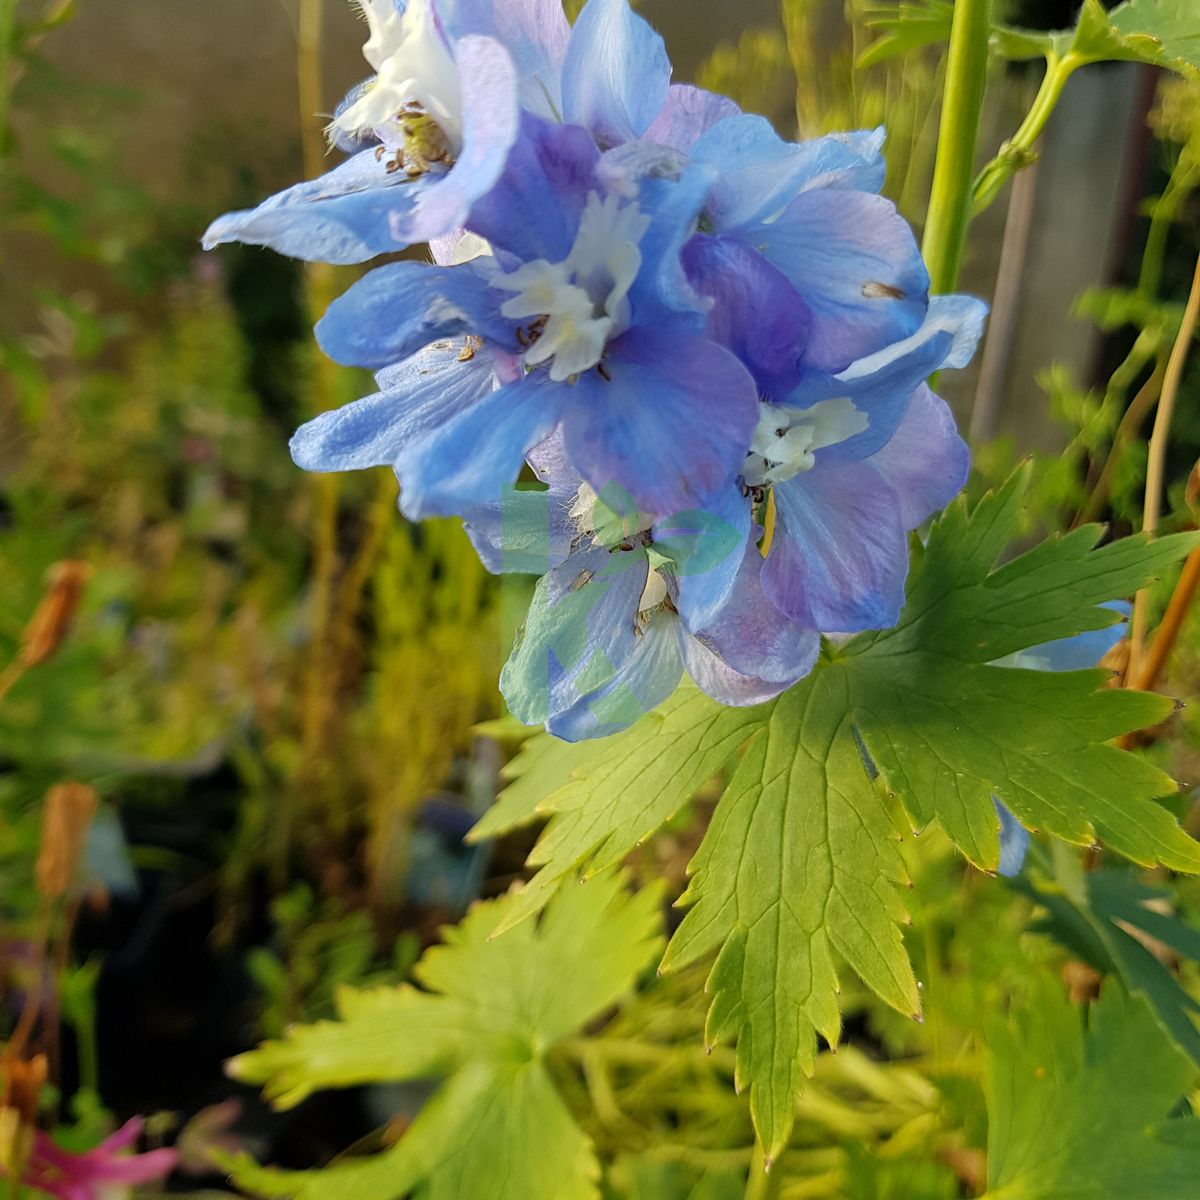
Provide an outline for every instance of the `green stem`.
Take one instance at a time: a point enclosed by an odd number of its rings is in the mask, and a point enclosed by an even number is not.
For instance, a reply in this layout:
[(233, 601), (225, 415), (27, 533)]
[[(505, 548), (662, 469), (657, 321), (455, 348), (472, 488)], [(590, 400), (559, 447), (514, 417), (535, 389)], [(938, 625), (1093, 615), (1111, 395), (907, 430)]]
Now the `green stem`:
[(744, 1194), (744, 1200), (774, 1200), (778, 1197), (782, 1179), (782, 1172), (777, 1169), (773, 1171), (769, 1167), (761, 1142), (756, 1142), (750, 1164), (746, 1188)]
[(1017, 131), (1001, 148), (998, 154), (983, 169), (974, 183), (971, 216), (977, 216), (993, 202), (1009, 179), (1020, 170), (1031, 164), (1036, 156), (1034, 148), (1059, 100), (1063, 89), (1071, 74), (1087, 60), (1070, 53), (1062, 57), (1049, 53), (1044, 77), (1030, 109)]
[(936, 161), (923, 247), (934, 293), (952, 292), (957, 282), (971, 216), (972, 181), (976, 146), (986, 80), (988, 45), (992, 21), (993, 0), (957, 0), (954, 6)]

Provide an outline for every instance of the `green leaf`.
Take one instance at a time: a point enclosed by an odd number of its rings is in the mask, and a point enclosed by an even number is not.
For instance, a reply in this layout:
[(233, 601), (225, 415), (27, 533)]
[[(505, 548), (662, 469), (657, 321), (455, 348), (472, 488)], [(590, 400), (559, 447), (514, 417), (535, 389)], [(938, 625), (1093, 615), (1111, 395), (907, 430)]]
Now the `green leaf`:
[(1048, 934), (1099, 971), (1118, 977), (1129, 992), (1146, 1000), (1164, 1033), (1200, 1067), (1200, 1032), (1195, 1023), (1200, 1007), (1171, 971), (1144, 943), (1144, 938), (1154, 938), (1185, 957), (1200, 960), (1200, 933), (1171, 915), (1146, 906), (1153, 904), (1163, 905), (1171, 898), (1168, 892), (1142, 884), (1127, 870), (1082, 871), (1078, 858), (1056, 851), (1051, 860), (1041, 854), (1042, 863), (1034, 861), (1012, 885), (1046, 910), (1046, 918), (1033, 928)]
[(997, 795), (1030, 827), (1085, 846), (1099, 837), (1134, 861), (1200, 872), (1200, 848), (1155, 799), (1175, 791), (1174, 781), (1143, 760), (1106, 744), (1127, 731), (1159, 722), (1172, 706), (1161, 697), (1102, 688), (1104, 671), (1049, 673), (999, 666), (993, 661), (1046, 641), (1106, 626), (1117, 617), (1100, 603), (1134, 592), (1187, 552), (1197, 537), (1130, 538), (1096, 549), (1100, 528), (1089, 527), (1049, 541), (997, 568), (993, 566), (1020, 531), (1024, 473), (970, 510), (961, 499), (941, 517), (913, 568), (905, 613), (896, 629), (855, 637), (777, 702), (752, 709), (725, 709), (688, 687), (622, 734), (573, 750), (545, 737), (528, 744), (519, 762), (520, 777), (501, 801), (503, 818), (484, 823), (487, 830), (540, 815), (550, 819), (529, 861), (542, 868), (499, 924), (502, 931), (535, 913), (568, 879), (616, 864), (738, 753), (742, 754), (692, 867), (686, 914), (663, 965), (676, 968), (716, 949), (708, 1039), (737, 1039), (739, 1082), (750, 1087), (755, 1123), (769, 1155), (777, 1156), (790, 1135), (795, 1094), (813, 1061), (817, 1033), (834, 1042), (839, 1030), (836, 963), (843, 959), (891, 1006), (915, 1015), (918, 995), (898, 929), (904, 915), (895, 885), (903, 880), (884, 790), (896, 795), (916, 829), (936, 821), (975, 865), (992, 872), (999, 862)]
[(1190, 1200), (1200, 1176), (1200, 1122), (1193, 1117), (1167, 1119), (1195, 1077), (1195, 1066), (1163, 1036), (1146, 1006), (1109, 982), (1092, 1010), (1087, 1030), (1083, 1028), (1082, 1011), (1071, 1006), (1056, 983), (1045, 981), (1033, 1009), (1018, 1024), (999, 1027), (990, 1033), (987, 1090), (989, 1111), (988, 1192), (992, 1200)]
[(1089, 61), (1127, 60), (1141, 62), (1185, 73), (1200, 71), (1200, 10), (1193, 0), (1129, 0), (1106, 13), (1099, 0), (1085, 0), (1070, 47), (1071, 52)]
[(241, 1080), (260, 1084), (279, 1108), (295, 1105), (316, 1089), (449, 1075), (397, 1146), (381, 1155), (313, 1172), (279, 1172), (242, 1160), (234, 1168), (238, 1185), (259, 1195), (318, 1200), (392, 1200), (420, 1185), (429, 1200), (484, 1194), (506, 1200), (544, 1194), (579, 1200), (595, 1198), (598, 1168), (589, 1145), (561, 1101), (543, 1065), (545, 1053), (560, 1039), (581, 1029), (618, 1001), (661, 950), (657, 888), (629, 896), (615, 873), (559, 893), (538, 923), (528, 923), (503, 940), (492, 937), (517, 900), (516, 894), (475, 906), (460, 925), (445, 930), (446, 943), (427, 952), (414, 971), (425, 992), (409, 986), (365, 992), (343, 991), (339, 997), (340, 1020), (296, 1028), (283, 1040), (269, 1043), (233, 1061), (230, 1072)]
[[(1014, 62), (1039, 57), (1061, 58), (1073, 54), (1078, 65), (1104, 61), (1137, 61), (1187, 74), (1200, 70), (1200, 11), (1193, 0), (1130, 0), (1107, 12), (1098, 0), (1084, 0), (1076, 27), (1051, 33), (998, 24), (992, 30), (991, 49), (1000, 57)], [(948, 41), (954, 5), (943, 0), (927, 0), (923, 3), (902, 3), (893, 7), (866, 10), (864, 23), (883, 32), (859, 57), (858, 65), (865, 68), (905, 52)]]
[(865, 771), (850, 722), (842, 672), (826, 670), (789, 692), (776, 706), (764, 731), (754, 738), (732, 779), (692, 866), (693, 882), (680, 903), (693, 905), (678, 930), (662, 967), (666, 970), (682, 967), (721, 945), (707, 988), (714, 995), (705, 1036), (710, 1043), (737, 1037), (739, 1083), (749, 1083), (752, 1115), (769, 1158), (776, 1158), (786, 1144), (794, 1118), (794, 1098), (815, 1061), (814, 1030), (835, 1045), (840, 1027), (834, 950), (848, 960), (876, 992), (892, 1006), (916, 1016), (919, 1009), (918, 991), (897, 924), (907, 918), (892, 885), (905, 877), (892, 830), (881, 800)]

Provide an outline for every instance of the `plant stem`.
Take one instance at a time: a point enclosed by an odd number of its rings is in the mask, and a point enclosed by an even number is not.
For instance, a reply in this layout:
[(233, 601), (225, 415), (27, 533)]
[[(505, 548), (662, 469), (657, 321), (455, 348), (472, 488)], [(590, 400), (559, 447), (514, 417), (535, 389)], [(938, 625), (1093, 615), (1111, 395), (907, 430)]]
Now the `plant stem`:
[(1196, 548), (1188, 557), (1163, 619), (1156, 632), (1139, 675), (1130, 685), (1140, 690), (1153, 690), (1175, 643), (1200, 584), (1200, 548)]
[(1047, 55), (1046, 73), (1029, 111), (1014, 136), (1003, 144), (999, 152), (983, 169), (974, 183), (970, 215), (977, 216), (991, 204), (1011, 176), (1033, 162), (1035, 156), (1034, 147), (1057, 104), (1067, 80), (1087, 60), (1070, 53), (1060, 58), (1052, 53)]
[(958, 279), (970, 219), (975, 152), (985, 87), (993, 4), (991, 0), (957, 0), (954, 7), (936, 160), (923, 246), (934, 294), (952, 292)]
[(744, 1200), (774, 1200), (778, 1195), (782, 1180), (782, 1171), (770, 1171), (762, 1144), (756, 1141), (749, 1168), (746, 1188), (744, 1194)]
[[(1198, 258), (1181, 326), (1169, 358), (1150, 442), (1144, 503), (1143, 532), (1151, 536), (1157, 532), (1161, 510), (1166, 460), (1171, 420), (1191, 343), (1200, 317), (1200, 258)], [(1140, 661), (1144, 644), (1146, 621), (1147, 591), (1144, 587), (1136, 595), (1131, 626), (1130, 659), (1126, 674), (1127, 682), (1141, 679)]]
[(1087, 500), (1072, 523), (1072, 528), (1095, 521), (1099, 517), (1108, 501), (1116, 472), (1145, 417), (1153, 406), (1163, 379), (1163, 371), (1161, 366), (1155, 369), (1130, 402), (1114, 434), (1110, 449), (1096, 482)]

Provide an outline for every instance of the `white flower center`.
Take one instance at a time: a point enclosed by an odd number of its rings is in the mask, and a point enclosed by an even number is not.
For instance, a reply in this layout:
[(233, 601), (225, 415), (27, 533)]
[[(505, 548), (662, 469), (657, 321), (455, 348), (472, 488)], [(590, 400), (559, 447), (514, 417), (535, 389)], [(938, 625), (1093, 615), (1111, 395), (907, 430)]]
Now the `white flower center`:
[(435, 124), (453, 157), (461, 150), (461, 102), (457, 69), (448, 47), (437, 26), (431, 0), (410, 0), (402, 16), (397, 12), (394, 0), (354, 0), (367, 20), (369, 36), (362, 50), (376, 77), (356, 102), (335, 118), (334, 128), (354, 138), (370, 130), (388, 147), (403, 147), (413, 136), (411, 127), (414, 116), (423, 116)]
[(603, 201), (593, 192), (589, 197), (574, 244), (567, 258), (559, 264), (537, 259), (508, 274), (498, 271), (491, 281), (496, 288), (517, 293), (500, 308), (504, 316), (514, 319), (537, 317), (530, 330), (532, 341), (524, 356), (527, 366), (549, 363), (550, 379), (560, 383), (599, 364), (608, 341), (627, 327), (630, 317), (628, 294), (643, 261), (638, 246), (651, 221), (634, 203), (624, 204), (612, 194)]
[(849, 397), (840, 397), (819, 402), (804, 410), (769, 404), (762, 405), (750, 452), (743, 467), (743, 478), (748, 486), (782, 483), (815, 466), (815, 451), (844, 441), (864, 431), (869, 423), (867, 414), (856, 408)]

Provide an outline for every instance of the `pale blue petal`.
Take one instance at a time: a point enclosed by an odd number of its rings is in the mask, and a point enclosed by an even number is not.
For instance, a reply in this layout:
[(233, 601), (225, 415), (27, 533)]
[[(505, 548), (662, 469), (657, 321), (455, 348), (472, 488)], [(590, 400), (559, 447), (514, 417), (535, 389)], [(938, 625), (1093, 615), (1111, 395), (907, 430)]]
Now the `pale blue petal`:
[[(724, 603), (705, 616), (703, 621), (690, 620), (681, 613), (681, 618), (695, 639), (731, 671), (777, 692), (806, 676), (815, 664), (820, 649), (820, 637), (816, 630), (783, 614), (763, 591), (762, 582), (765, 565), (756, 540), (747, 541), (740, 556), (733, 588), (727, 593)], [(693, 679), (718, 699), (723, 698), (693, 673)], [(689, 651), (687, 656), (689, 664), (705, 660)], [(760, 695), (749, 685), (745, 695)], [(758, 702), (728, 700), (729, 703)]]
[(563, 115), (567, 122), (587, 127), (604, 149), (641, 137), (667, 102), (671, 68), (662, 38), (630, 8), (627, 0), (588, 0), (573, 27), (563, 70)]
[(758, 402), (754, 381), (734, 355), (703, 338), (685, 334), (672, 335), (634, 328), (610, 344), (604, 363), (608, 380), (597, 371), (586, 372), (573, 386), (564, 387), (567, 408), (564, 430), (568, 454), (577, 471), (598, 491), (615, 482), (632, 495), (642, 513), (667, 514), (698, 506), (730, 483), (741, 468), (757, 420)]
[(814, 326), (806, 357), (813, 367), (836, 372), (915, 333), (927, 314), (929, 278), (911, 229), (890, 201), (866, 192), (826, 188), (800, 193), (776, 222), (756, 227), (753, 240), (798, 290), (813, 313)]
[(654, 543), (657, 550), (671, 558), (678, 592), (675, 602), (682, 620), (691, 629), (702, 629), (712, 621), (728, 600), (735, 587), (745, 548), (755, 527), (751, 519), (750, 502), (735, 482), (718, 492), (701, 510), (693, 510), (660, 520), (654, 525)]
[(291, 440), (291, 455), (298, 466), (311, 471), (348, 471), (395, 464), (407, 447), (426, 438), (447, 422), (490, 395), (496, 385), (485, 355), (478, 355), (467, 363), (459, 361), (459, 343), (446, 348), (428, 347), (391, 369), (386, 375), (386, 386), (379, 393), (323, 414), (300, 427)]
[(557, 120), (562, 116), (561, 73), (570, 34), (570, 26), (563, 11), (561, 0), (454, 0), (446, 19), (455, 37), (478, 33), (494, 38), (505, 46), (516, 65), (520, 83), (521, 107), (546, 119)]
[(454, 47), (461, 82), (462, 108), (462, 149), (452, 168), (419, 194), (410, 209), (394, 212), (390, 219), (394, 249), (442, 236), (466, 224), (474, 203), (488, 193), (501, 175), (518, 133), (520, 114), (517, 98), (518, 76), (512, 60), (500, 42), (484, 37), (465, 37)]
[(546, 725), (548, 731), (565, 740), (572, 741), (608, 736), (628, 727), (667, 699), (677, 687), (683, 672), (675, 618), (664, 610), (653, 615), (637, 637), (633, 652), (619, 664), (610, 679), (587, 692), (572, 706), (551, 716)]
[(900, 519), (899, 500), (891, 488), (869, 464), (861, 462), (818, 462), (813, 469), (775, 487), (776, 527), (763, 570), (762, 587), (767, 596), (784, 613), (804, 625), (825, 632), (853, 632), (891, 627), (898, 620), (903, 603), (908, 557), (906, 532)]
[(916, 529), (930, 516), (944, 508), (965, 485), (970, 471), (970, 450), (959, 434), (949, 406), (923, 383), (915, 393), (896, 431), (887, 443), (867, 460), (891, 486), (899, 499), (901, 522), (907, 530)]
[(380, 267), (368, 273), (332, 304), (315, 328), (320, 347), (334, 360), (345, 365), (379, 368), (403, 360), (420, 348), (439, 339), (474, 333), (511, 350), (519, 347), (514, 335), (514, 322), (500, 316), (501, 298), (488, 287), (483, 269), (471, 263), (456, 267), (439, 267), (420, 262), (404, 261)]
[(740, 111), (736, 103), (726, 97), (687, 84), (671, 84), (666, 102), (644, 134), (644, 140), (684, 152), (691, 151), (698, 138), (719, 121), (738, 115)]
[(401, 509), (412, 519), (435, 515), (461, 514), (501, 499), (506, 489), (517, 480), (528, 452), (550, 435), (560, 418), (565, 387), (551, 383), (545, 374), (535, 373), (504, 386), (457, 414), (425, 441), (409, 445), (395, 466), (401, 482)]
[(779, 217), (799, 192), (817, 188), (837, 188), (876, 193), (883, 184), (882, 130), (856, 134), (834, 135), (798, 143), (782, 141), (766, 119), (746, 113), (714, 124), (696, 143), (691, 153), (695, 161), (709, 163), (720, 170), (720, 177), (705, 212), (716, 231), (746, 229), (748, 238), (755, 238), (758, 223)]
[(648, 565), (645, 550), (612, 553), (594, 544), (575, 553), (545, 574), (537, 585), (528, 615), (500, 678), (501, 690), (512, 713), (527, 724), (542, 724), (574, 706), (583, 696), (610, 681), (633, 655), (637, 645), (636, 612), (647, 579)]
[(1017, 820), (1006, 806), (993, 797), (994, 804), (1000, 819), (1000, 829), (999, 833), (1000, 853), (998, 873), (1006, 877), (1014, 877), (1020, 873), (1030, 844), (1030, 834)]

